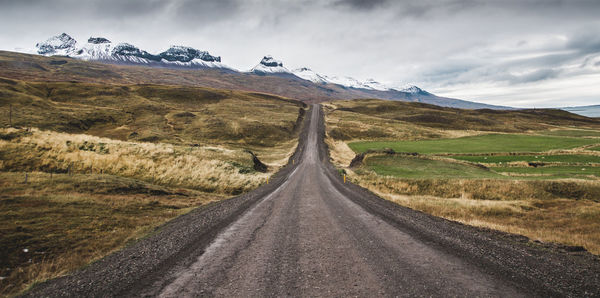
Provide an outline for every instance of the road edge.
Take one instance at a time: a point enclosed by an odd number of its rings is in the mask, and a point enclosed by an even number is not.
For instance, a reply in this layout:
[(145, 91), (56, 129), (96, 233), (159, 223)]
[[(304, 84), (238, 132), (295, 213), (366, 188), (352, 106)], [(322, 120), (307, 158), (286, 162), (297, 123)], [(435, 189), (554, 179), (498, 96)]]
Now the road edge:
[(309, 115), (313, 107), (303, 103), (299, 109), (306, 109), (305, 113), (299, 112), (302, 125), (298, 138), (298, 144), (288, 163), (270, 178), (269, 184), (265, 184), (250, 192), (199, 207), (185, 214), (175, 218), (158, 227), (147, 236), (88, 265), (68, 275), (49, 280), (35, 285), (20, 295), (20, 297), (83, 297), (130, 296), (149, 286), (169, 269), (174, 266), (193, 262), (220, 233), (252, 207), (280, 186), (300, 163), (299, 160), (306, 145), (306, 141), (311, 119), (304, 115)]
[(324, 111), (319, 104), (319, 153), (325, 164), (326, 173), (337, 190), (362, 208), (415, 238), (448, 253), (467, 260), (487, 273), (500, 277), (526, 293), (536, 296), (552, 297), (557, 296), (600, 296), (600, 258), (587, 252), (567, 252), (554, 247), (531, 242), (527, 237), (510, 233), (467, 225), (428, 214), (402, 206), (380, 197), (369, 190), (350, 182), (344, 183), (336, 168), (331, 161), (328, 146), (325, 141), (325, 128)]

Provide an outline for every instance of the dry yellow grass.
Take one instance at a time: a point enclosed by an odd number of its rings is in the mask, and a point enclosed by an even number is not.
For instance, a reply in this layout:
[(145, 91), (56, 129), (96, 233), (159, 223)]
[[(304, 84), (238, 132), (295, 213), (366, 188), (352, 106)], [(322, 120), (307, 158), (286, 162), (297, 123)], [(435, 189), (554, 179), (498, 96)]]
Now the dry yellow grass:
[(526, 198), (519, 200), (502, 201), (461, 198), (446, 198), (430, 196), (411, 196), (380, 192), (375, 192), (380, 196), (399, 204), (437, 216), (471, 225), (504, 231), (526, 236), (533, 240), (545, 242), (552, 242), (575, 246), (582, 246), (592, 253), (600, 255), (600, 203), (584, 200), (576, 201), (567, 199), (534, 200)]
[[(0, 162), (0, 171), (32, 171), (88, 173), (103, 173), (140, 179), (162, 185), (183, 187), (219, 193), (240, 193), (255, 188), (264, 182), (270, 173), (260, 173), (253, 170), (250, 154), (241, 149), (230, 149), (214, 146), (202, 146), (196, 147), (167, 144), (120, 141), (81, 134), (71, 134), (33, 129), (29, 132), (13, 129), (0, 129), (1, 135), (20, 134), (12, 140), (0, 140), (0, 152), (4, 158)], [(270, 167), (271, 173), (277, 170), (291, 153), (295, 143), (288, 142), (270, 150), (259, 155)]]
[(223, 199), (222, 195), (204, 193), (192, 190), (179, 188), (174, 189), (158, 186), (138, 180), (103, 174), (52, 174), (41, 172), (30, 172), (25, 184), (23, 172), (0, 172), (0, 188), (2, 192), (0, 196), (0, 260), (0, 296), (15, 294), (33, 283), (66, 274), (121, 247), (127, 243), (143, 236), (161, 224), (194, 208), (212, 201)]
[(327, 137), (325, 141), (328, 146), (331, 159), (334, 165), (338, 167), (347, 167), (355, 156), (354, 152), (345, 142), (333, 140), (332, 138)]
[[(64, 274), (103, 256), (150, 231), (157, 226), (200, 205), (254, 189), (285, 164), (295, 149), (305, 105), (298, 101), (266, 94), (174, 85), (131, 85), (66, 82), (33, 82), (0, 78), (0, 114), (7, 115), (0, 119), (0, 246), (0, 288), (0, 295), (15, 294), (31, 283)], [(255, 172), (251, 155), (247, 150), (254, 152), (269, 168), (267, 173)], [(11, 124), (7, 116), (11, 109)]]
[(301, 102), (265, 94), (180, 86), (142, 85), (108, 85), (65, 82), (30, 82), (0, 79), (0, 114), (7, 115), (0, 118), (0, 127), (9, 127), (8, 114), (12, 106), (12, 127), (34, 127), (44, 130), (91, 135), (126, 141), (158, 142), (182, 145), (196, 144), (205, 145), (220, 145), (244, 147), (270, 147), (296, 139), (299, 113), (304, 106)]
[(254, 172), (251, 155), (241, 148), (228, 148), (214, 145), (198, 146), (184, 146), (171, 144), (122, 141), (82, 134), (72, 134), (47, 131), (8, 128), (0, 130), (0, 226), (2, 254), (0, 295), (17, 293), (33, 283), (65, 274), (107, 254), (144, 235), (160, 224), (205, 203), (250, 190), (265, 182), (267, 177), (284, 165), (296, 146), (296, 141), (290, 141), (267, 148), (259, 148), (255, 151), (262, 160), (269, 165), (269, 173)]

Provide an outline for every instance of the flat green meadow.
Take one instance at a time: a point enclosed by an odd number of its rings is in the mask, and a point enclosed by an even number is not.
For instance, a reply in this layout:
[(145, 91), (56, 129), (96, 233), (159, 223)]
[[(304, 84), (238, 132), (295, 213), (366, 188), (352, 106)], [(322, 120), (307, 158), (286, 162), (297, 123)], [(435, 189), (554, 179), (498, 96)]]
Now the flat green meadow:
[(422, 154), (459, 153), (482, 153), (505, 152), (542, 152), (550, 150), (563, 149), (571, 149), (587, 145), (600, 143), (600, 140), (593, 139), (532, 135), (508, 134), (485, 134), (487, 135), (473, 136), (450, 139), (441, 139), (414, 141), (366, 141), (352, 142), (348, 144), (353, 151), (360, 153), (372, 150), (381, 150), (389, 147), (397, 152), (416, 152)]
[(473, 165), (454, 163), (438, 160), (425, 159), (416, 157), (396, 156), (371, 156), (366, 161), (367, 167), (379, 175), (386, 176), (394, 176), (406, 178), (421, 178), (425, 177), (434, 178), (501, 178), (502, 176), (484, 168)]
[(467, 161), (477, 163), (491, 163), (489, 164), (497, 163), (520, 162), (554, 163), (600, 163), (600, 156), (575, 154), (569, 155), (563, 154), (565, 155), (503, 155), (467, 156), (463, 155), (451, 156), (452, 159)]

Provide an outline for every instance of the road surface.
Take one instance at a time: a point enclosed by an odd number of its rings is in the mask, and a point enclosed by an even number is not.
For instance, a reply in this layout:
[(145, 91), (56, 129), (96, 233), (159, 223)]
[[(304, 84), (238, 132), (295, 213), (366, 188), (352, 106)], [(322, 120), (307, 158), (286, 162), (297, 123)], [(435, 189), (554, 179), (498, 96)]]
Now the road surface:
[(272, 184), (247, 195), (192, 213), (164, 227), (157, 234), (95, 264), (77, 274), (44, 284), (27, 294), (34, 296), (38, 295), (141, 296), (180, 297), (215, 296), (222, 297), (319, 296), (444, 296), (483, 296), (494, 297), (599, 295), (599, 267), (597, 258), (585, 253), (572, 253), (558, 247), (533, 244), (525, 238), (466, 226), (430, 216), (387, 202), (352, 184), (344, 184), (329, 161), (323, 138), (323, 116), (319, 106), (313, 106), (307, 117), (298, 150), (292, 158), (294, 162), (272, 179)]

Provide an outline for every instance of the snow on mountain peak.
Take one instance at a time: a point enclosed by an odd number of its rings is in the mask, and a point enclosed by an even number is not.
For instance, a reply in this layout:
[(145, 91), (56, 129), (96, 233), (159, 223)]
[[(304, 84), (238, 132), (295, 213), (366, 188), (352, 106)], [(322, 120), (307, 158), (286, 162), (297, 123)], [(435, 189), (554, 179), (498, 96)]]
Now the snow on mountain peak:
[(212, 56), (206, 51), (201, 51), (194, 48), (189, 47), (185, 46), (171, 46), (168, 50), (161, 53), (159, 55), (161, 58), (172, 62), (176, 61), (181, 62), (190, 62), (195, 59), (199, 59), (208, 62), (221, 62), (221, 57), (217, 56)]
[(279, 60), (274, 59), (271, 55), (266, 55), (268, 56), (264, 56), (260, 63), (261, 64), (268, 67), (283, 67), (283, 63)]
[(116, 55), (124, 55), (122, 56), (130, 55), (134, 55), (138, 56), (142, 55), (144, 51), (142, 51), (137, 47), (131, 44), (127, 43), (120, 43), (113, 48), (112, 53)]
[(282, 62), (273, 58), (272, 56), (266, 54), (262, 59), (258, 65), (257, 65), (248, 72), (259, 74), (289, 74), (293, 73), (288, 70), (288, 69), (284, 67)]
[(390, 88), (381, 83), (376, 81), (373, 79), (369, 79), (364, 82), (362, 82), (362, 85), (367, 89), (371, 89), (381, 91), (386, 91), (390, 90)]
[[(360, 81), (354, 78), (346, 76), (328, 76), (319, 74), (306, 67), (302, 67), (292, 71), (293, 74), (305, 80), (311, 81), (315, 83), (325, 84), (327, 83), (340, 85), (344, 87), (381, 91), (388, 91), (393, 90), (412, 93), (420, 93), (422, 90), (415, 86), (409, 85), (405, 88), (392, 88), (373, 79), (368, 79), (365, 81)], [(408, 88), (412, 86), (412, 90)]]
[(146, 52), (133, 45), (126, 43), (120, 43), (114, 46), (108, 38), (100, 37), (90, 37), (85, 44), (78, 46), (77, 41), (67, 34), (63, 33), (36, 45), (38, 54), (49, 56), (58, 55), (68, 56), (79, 59), (97, 61), (108, 61), (122, 63), (147, 64), (166, 64), (171, 66), (203, 68), (221, 68), (232, 69), (220, 63), (222, 57), (210, 55), (207, 51), (201, 51), (194, 48), (182, 46), (172, 46), (167, 50), (156, 55)]
[(61, 35), (54, 36), (43, 42), (36, 44), (37, 53), (41, 55), (68, 55), (76, 49), (77, 42), (72, 37), (65, 33), (59, 34)]
[(111, 43), (110, 40), (107, 39), (103, 37), (91, 37), (88, 39), (88, 43), (95, 44)]
[[(85, 44), (78, 46), (77, 41), (66, 33), (62, 33), (36, 45), (37, 53), (46, 56), (62, 55), (84, 60), (101, 61), (108, 61), (120, 63), (128, 63), (158, 65), (165, 65), (181, 67), (234, 69), (221, 64), (221, 56), (211, 56), (208, 52), (185, 46), (172, 46), (168, 49), (158, 54), (152, 54), (128, 43), (120, 43), (115, 45), (105, 37), (90, 37)], [(407, 85), (399, 87), (390, 87), (372, 79), (360, 81), (348, 76), (328, 76), (319, 74), (306, 67), (299, 68), (291, 71), (284, 67), (283, 63), (270, 55), (265, 55), (258, 64), (248, 72), (263, 75), (267, 74), (294, 75), (299, 78), (319, 84), (336, 84), (344, 87), (380, 91), (397, 91), (417, 95), (427, 94), (427, 92), (414, 85)]]
[(315, 83), (329, 83), (329, 81), (327, 77), (319, 74), (308, 68), (304, 67), (302, 68), (295, 69), (291, 72), (295, 75), (305, 80), (311, 81)]
[(418, 94), (424, 92), (426, 92), (425, 91), (414, 85), (413, 85), (408, 84), (397, 88), (391, 88), (394, 90), (414, 94)]
[(90, 37), (87, 43), (75, 50), (71, 55), (72, 56), (84, 60), (111, 60), (112, 48), (112, 44), (108, 39), (101, 37)]

